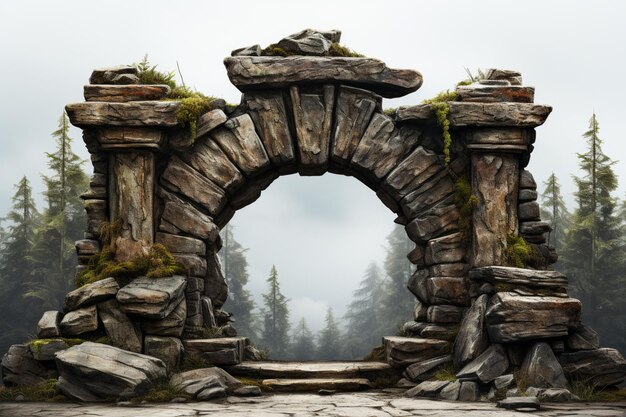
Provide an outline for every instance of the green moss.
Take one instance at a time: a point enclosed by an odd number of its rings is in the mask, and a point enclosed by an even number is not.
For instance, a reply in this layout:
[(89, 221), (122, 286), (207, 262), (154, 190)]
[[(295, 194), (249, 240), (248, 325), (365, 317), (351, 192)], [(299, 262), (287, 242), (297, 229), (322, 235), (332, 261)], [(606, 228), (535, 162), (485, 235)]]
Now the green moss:
[(42, 347), (46, 345), (56, 341), (61, 340), (69, 347), (82, 344), (86, 340), (75, 338), (54, 338), (52, 339), (35, 339), (29, 342), (29, 346), (32, 351), (36, 353), (40, 351)]
[(245, 386), (255, 386), (259, 387), (262, 391), (267, 392), (271, 392), (274, 390), (270, 386), (263, 384), (263, 380), (251, 378), (244, 377), (242, 378), (236, 378)]
[[(336, 42), (333, 42), (325, 56), (340, 57), (364, 57), (364, 55), (358, 53), (347, 47), (340, 44)], [(280, 47), (276, 44), (272, 44), (265, 48), (261, 52), (261, 56), (278, 56), (282, 57), (295, 56), (301, 55), (301, 54), (290, 52)]]
[(441, 381), (457, 381), (456, 374), (454, 367), (452, 363), (446, 363), (436, 372), (434, 376), (436, 380)]
[(437, 124), (442, 128), (442, 137), (444, 148), (443, 150), (444, 154), (444, 161), (446, 166), (449, 165), (451, 158), (451, 152), (452, 138), (450, 132), (450, 122), (448, 117), (450, 109), (448, 102), (457, 100), (458, 96), (456, 92), (451, 92), (449, 90), (438, 93), (438, 95), (433, 98), (422, 101), (425, 104), (430, 104), (435, 114)]
[(385, 349), (383, 345), (380, 345), (373, 348), (372, 351), (363, 358), (363, 361), (368, 362), (382, 362), (386, 361), (386, 354)]
[(26, 386), (12, 387), (0, 386), (0, 402), (9, 402), (16, 401), (17, 396), (22, 396), (24, 401), (31, 401), (35, 402), (48, 401), (52, 401), (58, 399), (56, 395), (56, 379), (50, 379), (45, 382), (32, 386)]
[(395, 118), (395, 117), (397, 113), (398, 108), (397, 107), (395, 108), (388, 108), (383, 110), (384, 114), (390, 117)]
[(516, 288), (515, 285), (511, 284), (498, 282), (494, 286), (497, 292), (509, 292), (515, 289)]
[(272, 44), (262, 50), (261, 52), (261, 56), (277, 56), (286, 57), (292, 55), (282, 48), (278, 47), (277, 44)]
[(529, 262), (537, 257), (535, 250), (522, 236), (510, 235), (507, 238), (507, 246), (505, 255), (507, 264), (514, 267), (523, 268), (527, 266)]
[(200, 116), (215, 108), (213, 104), (214, 98), (205, 96), (199, 93), (181, 99), (180, 105), (176, 112), (178, 122), (184, 127), (188, 126), (192, 140), (195, 139), (197, 132), (197, 121)]
[(477, 70), (476, 74), (474, 74), (467, 68), (465, 68), (466, 73), (468, 74), (468, 78), (457, 83), (457, 87), (460, 86), (469, 85), (478, 81), (486, 79), (486, 75), (479, 67)]
[(469, 242), (473, 223), (473, 212), (478, 204), (478, 198), (472, 194), (471, 182), (468, 176), (464, 176), (457, 179), (454, 185), (454, 200), (455, 204), (459, 209), (459, 225), (464, 241)]
[(168, 380), (158, 380), (152, 387), (148, 393), (142, 396), (134, 398), (130, 401), (133, 403), (140, 403), (145, 401), (149, 403), (164, 403), (169, 402), (175, 398), (185, 398), (190, 401), (192, 398), (189, 394), (185, 393), (180, 387), (172, 385)]

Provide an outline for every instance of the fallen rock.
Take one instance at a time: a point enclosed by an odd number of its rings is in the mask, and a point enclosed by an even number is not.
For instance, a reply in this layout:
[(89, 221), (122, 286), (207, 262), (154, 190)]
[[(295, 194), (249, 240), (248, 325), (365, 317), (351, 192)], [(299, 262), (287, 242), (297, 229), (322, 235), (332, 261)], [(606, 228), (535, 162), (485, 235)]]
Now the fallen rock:
[(9, 350), (3, 357), (1, 362), (2, 374), (2, 380), (5, 386), (32, 386), (46, 381), (46, 369), (39, 361), (35, 360), (29, 348), (28, 344), (19, 344), (10, 346)]
[(510, 388), (516, 384), (516, 382), (513, 374), (505, 374), (507, 375), (502, 375), (496, 378), (493, 382), (493, 384), (496, 390), (505, 390)]
[(222, 369), (217, 367), (210, 367), (208, 368), (201, 368), (174, 374), (170, 379), (170, 383), (174, 386), (178, 386), (211, 377), (219, 378), (223, 385), (231, 389), (237, 388), (241, 386), (241, 382)]
[(509, 363), (504, 346), (497, 344), (491, 346), (474, 360), (467, 365), (456, 375), (459, 380), (468, 380), (479, 381), (483, 383), (488, 383), (494, 380), (508, 369)]
[(599, 335), (592, 328), (581, 323), (576, 329), (570, 332), (566, 341), (567, 349), (574, 351), (599, 349), (600, 347)]
[(410, 381), (425, 381), (431, 379), (442, 366), (452, 362), (452, 355), (447, 355), (415, 363), (410, 365), (405, 369), (404, 374)]
[[(260, 388), (260, 387), (253, 385), (247, 385), (249, 386), (244, 386), (236, 389), (233, 391), (233, 395), (237, 396), (246, 397), (253, 397), (262, 396), (263, 394)], [(322, 395), (321, 391), (325, 390), (320, 390), (319, 394)]]
[(318, 57), (308, 56), (278, 57), (261, 57), (228, 57), (224, 61), (230, 81), (243, 92), (262, 89), (280, 89), (297, 83), (338, 84), (344, 84), (366, 89), (388, 98), (400, 97), (415, 91), (422, 85), (422, 77), (419, 72), (412, 70), (402, 70), (390, 69), (381, 61), (371, 58)]
[(138, 70), (136, 66), (130, 65), (125, 65), (123, 66), (119, 66), (103, 68), (94, 69), (89, 79), (90, 84), (111, 84), (116, 77), (123, 74), (138, 75)]
[(288, 36), (279, 41), (276, 46), (286, 51), (287, 53), (297, 55), (306, 55), (321, 56), (326, 54), (329, 52), (332, 42), (339, 42), (337, 41), (331, 41), (331, 39), (339, 39), (341, 31), (322, 32), (311, 29), (307, 29)]
[(478, 383), (471, 381), (461, 381), (461, 386), (457, 400), (467, 402), (474, 402), (480, 400), (480, 393)]
[(61, 392), (69, 398), (81, 401), (89, 401), (95, 398), (130, 398), (142, 395), (148, 392), (155, 382), (165, 378), (167, 374), (165, 364), (160, 360), (146, 355), (130, 352), (111, 346), (90, 342), (86, 342), (56, 354), (56, 363), (61, 377), (57, 386)]
[(417, 338), (399, 337), (393, 337), (389, 336), (383, 338), (383, 343), (387, 360), (390, 365), (396, 367), (405, 367), (411, 364), (442, 356), (450, 352), (450, 343), (442, 340)]
[(565, 377), (563, 369), (557, 360), (549, 344), (545, 342), (540, 342), (533, 345), (528, 352), (520, 370), (528, 385), (540, 388), (564, 388), (569, 384)]
[(564, 373), (569, 380), (580, 380), (599, 387), (618, 385), (626, 379), (626, 361), (619, 351), (609, 348), (600, 348), (602, 349), (580, 351), (572, 353), (564, 353), (559, 357), (559, 361), (563, 368)]
[(114, 278), (105, 278), (105, 279), (83, 286), (72, 291), (66, 295), (63, 308), (65, 312), (72, 311), (82, 307), (92, 305), (109, 298), (115, 297), (120, 287)]
[(185, 393), (190, 395), (198, 400), (203, 401), (223, 397), (227, 395), (226, 386), (220, 378), (216, 376), (210, 376), (203, 378), (183, 381), (177, 386)]
[(539, 400), (535, 397), (510, 397), (505, 399), (497, 402), (497, 407), (511, 410), (520, 411), (535, 411), (540, 409), (540, 405)]
[(98, 326), (98, 318), (96, 306), (94, 305), (87, 307), (78, 309), (70, 312), (65, 315), (60, 323), (61, 334), (65, 336), (74, 336), (97, 330)]
[(108, 338), (110, 339), (112, 345), (132, 352), (142, 353), (142, 334), (138, 322), (133, 322), (125, 313), (121, 311), (119, 304), (115, 299), (111, 299), (104, 302), (99, 303), (97, 307), (100, 320), (102, 323)]
[(119, 290), (116, 297), (122, 311), (129, 314), (133, 314), (148, 318), (161, 319), (169, 315), (179, 304), (184, 296), (184, 291), (186, 284), (186, 279), (182, 276), (173, 276), (164, 278), (156, 278), (140, 277), (135, 279), (129, 284)]
[(37, 338), (41, 339), (48, 338), (54, 338), (60, 336), (60, 331), (59, 324), (62, 318), (62, 314), (57, 311), (46, 311), (42, 316), (37, 325)]
[(542, 402), (569, 402), (579, 399), (567, 389), (563, 388), (549, 388), (541, 391), (537, 396), (538, 400)]
[(577, 326), (580, 320), (581, 304), (579, 300), (571, 298), (532, 296), (521, 296), (511, 292), (499, 292), (490, 299), (485, 315), (488, 333), (491, 341), (498, 343), (506, 343), (527, 340), (564, 337), (568, 335), (569, 329)]
[(459, 395), (461, 388), (461, 381), (452, 381), (442, 389), (439, 394), (439, 398), (449, 401), (458, 401)]
[(179, 366), (183, 349), (183, 345), (179, 338), (173, 337), (155, 336), (149, 335), (144, 338), (144, 348), (143, 353), (150, 356), (160, 359), (164, 362), (168, 370), (176, 369)]
[(415, 387), (408, 390), (404, 395), (406, 397), (421, 397), (436, 398), (442, 390), (450, 384), (450, 381), (426, 381), (421, 383)]
[(485, 294), (478, 297), (468, 310), (463, 319), (454, 344), (454, 365), (456, 369), (460, 369), (476, 358), (488, 348), (489, 341), (485, 323), (485, 313), (489, 299), (489, 296)]

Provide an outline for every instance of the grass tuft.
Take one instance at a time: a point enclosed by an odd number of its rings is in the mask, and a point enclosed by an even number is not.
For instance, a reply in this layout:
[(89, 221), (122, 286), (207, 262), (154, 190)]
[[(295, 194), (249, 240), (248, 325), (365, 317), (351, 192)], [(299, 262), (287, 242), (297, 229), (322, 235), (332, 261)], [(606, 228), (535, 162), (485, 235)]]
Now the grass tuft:
[(142, 396), (134, 398), (130, 401), (133, 403), (140, 403), (144, 401), (151, 403), (162, 403), (169, 402), (175, 398), (185, 398), (190, 401), (192, 398), (189, 394), (185, 393), (181, 388), (173, 385), (167, 380), (160, 380), (155, 383), (148, 393)]
[(452, 363), (446, 363), (435, 373), (434, 378), (439, 381), (452, 381), (452, 382), (457, 380), (456, 376), (456, 372)]
[(59, 399), (56, 393), (56, 379), (50, 379), (45, 382), (32, 386), (24, 386), (12, 387), (0, 386), (0, 402), (10, 402), (15, 401), (19, 396), (23, 397), (22, 401), (27, 401), (38, 402), (58, 400)]

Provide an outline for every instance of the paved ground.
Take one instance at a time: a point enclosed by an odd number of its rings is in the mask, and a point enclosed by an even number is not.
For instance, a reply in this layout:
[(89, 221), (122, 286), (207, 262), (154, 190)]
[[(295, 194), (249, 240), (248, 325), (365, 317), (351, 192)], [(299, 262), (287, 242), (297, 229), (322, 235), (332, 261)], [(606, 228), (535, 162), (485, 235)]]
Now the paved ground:
[(379, 392), (340, 394), (326, 397), (313, 394), (296, 394), (271, 395), (258, 398), (240, 398), (232, 397), (216, 402), (176, 404), (149, 404), (133, 406), (92, 404), (44, 403), (0, 403), (0, 417), (79, 417), (83, 416), (96, 417), (128, 417), (132, 416), (147, 417), (235, 416), (250, 417), (326, 416), (391, 417), (417, 416), (440, 417), (458, 417), (557, 416), (561, 417), (570, 416), (600, 417), (619, 416), (626, 416), (626, 403), (614, 404), (576, 404), (544, 405), (540, 412), (524, 413), (502, 410), (489, 403), (461, 403), (402, 398)]

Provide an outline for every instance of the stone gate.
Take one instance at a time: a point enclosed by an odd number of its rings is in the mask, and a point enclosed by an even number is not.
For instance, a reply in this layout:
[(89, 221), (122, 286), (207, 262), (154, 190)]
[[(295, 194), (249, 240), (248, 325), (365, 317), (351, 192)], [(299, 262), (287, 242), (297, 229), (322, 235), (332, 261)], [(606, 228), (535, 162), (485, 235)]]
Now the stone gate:
[[(382, 98), (399, 97), (418, 90), (423, 80), (418, 71), (390, 69), (378, 59), (328, 56), (329, 48), (338, 43), (340, 33), (305, 30), (278, 43), (294, 56), (262, 56), (259, 45), (235, 51), (224, 61), (230, 81), (243, 93), (240, 105), (230, 106), (219, 100), (190, 127), (179, 120), (180, 100), (167, 99), (169, 86), (138, 84), (137, 67), (95, 69), (84, 91), (86, 101), (65, 107), (73, 125), (80, 127), (93, 164), (94, 174), (84, 200), (89, 220), (84, 239), (76, 243), (80, 272), (86, 268), (90, 258), (101, 250), (101, 225), (115, 223), (122, 225), (116, 240), (118, 261), (131, 259), (157, 243), (164, 245), (187, 269), (187, 276), (151, 281), (140, 278), (120, 289), (113, 279), (74, 290), (66, 300), (65, 313), (47, 312), (39, 326), (39, 337), (56, 337), (104, 327), (114, 346), (162, 358), (170, 368), (177, 365), (182, 351), (198, 351), (212, 363), (230, 368), (235, 375), (267, 371), (263, 366), (236, 365), (248, 357), (244, 338), (202, 339), (207, 330), (225, 324), (230, 316), (221, 309), (229, 294), (217, 254), (221, 247), (219, 232), (238, 210), (252, 203), (280, 175), (320, 175), (330, 173), (352, 176), (368, 186), (393, 213), (416, 246), (407, 256), (416, 269), (406, 286), (416, 297), (414, 316), (402, 328), (409, 337), (386, 336), (384, 343), (387, 364), (401, 370), (410, 383), (428, 380), (441, 365), (452, 362), (460, 383), (444, 391), (454, 399), (476, 400), (482, 390), (504, 373), (521, 367), (529, 386), (564, 389), (568, 380), (586, 379), (601, 387), (624, 380), (626, 360), (614, 349), (601, 349), (596, 332), (580, 323), (581, 303), (567, 295), (567, 278), (549, 267), (558, 257), (544, 239), (551, 226), (540, 220), (535, 181), (526, 168), (535, 142), (535, 128), (544, 123), (552, 107), (533, 104), (534, 88), (522, 85), (522, 74), (507, 70), (489, 69), (485, 78), (459, 87), (448, 98), (383, 112)], [(61, 390), (71, 397), (81, 399), (76, 383), (65, 378)], [(417, 393), (436, 397), (446, 384), (435, 384)], [(511, 387), (512, 376), (496, 382), (495, 389)], [(61, 368), (68, 366), (61, 354), (56, 357)], [(90, 356), (99, 348), (88, 346)]]

